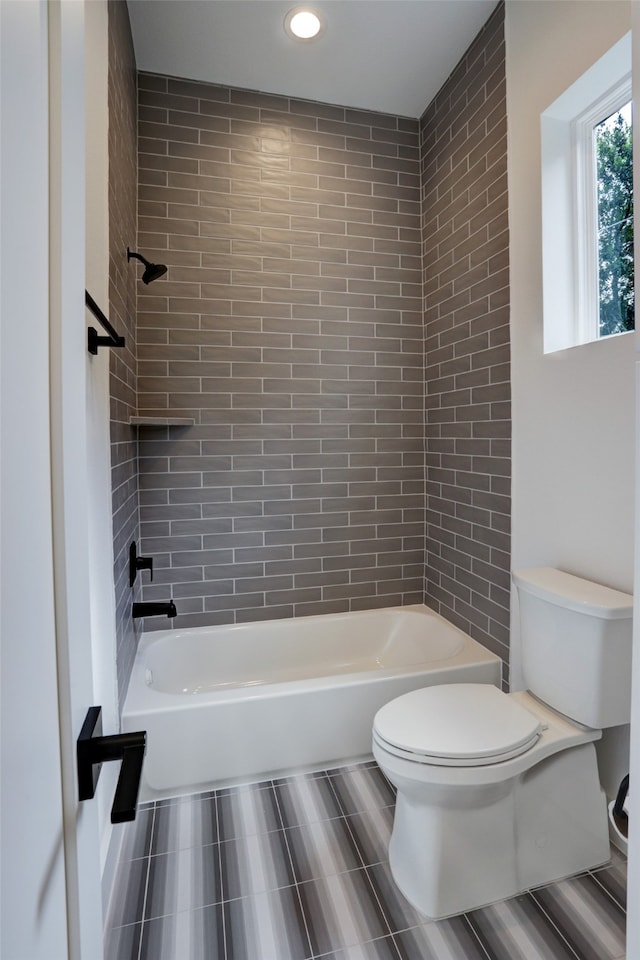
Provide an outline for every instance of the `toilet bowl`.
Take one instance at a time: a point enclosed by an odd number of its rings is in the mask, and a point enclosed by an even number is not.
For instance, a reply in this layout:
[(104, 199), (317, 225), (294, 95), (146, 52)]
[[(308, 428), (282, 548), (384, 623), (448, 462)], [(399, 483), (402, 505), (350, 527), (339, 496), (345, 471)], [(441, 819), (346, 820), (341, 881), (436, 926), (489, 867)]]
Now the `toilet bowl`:
[[(440, 918), (467, 911), (596, 866), (610, 859), (606, 797), (600, 786), (594, 743), (601, 735), (600, 727), (585, 724), (584, 715), (593, 720), (593, 693), (584, 692), (584, 705), (576, 698), (575, 685), (595, 688), (601, 674), (610, 673), (600, 657), (599, 669), (580, 671), (565, 651), (564, 662), (571, 664), (569, 701), (582, 719), (573, 719), (528, 691), (505, 693), (487, 684), (451, 684), (413, 691), (381, 707), (373, 722), (373, 755), (398, 794), (389, 851), (390, 868), (398, 888), (418, 911), (430, 918)], [(520, 593), (536, 599), (531, 609), (523, 603), (529, 624), (522, 623), (522, 642), (537, 644), (546, 651), (559, 607), (563, 643), (573, 643), (566, 615), (573, 601), (581, 645), (600, 647), (611, 640), (610, 624), (614, 623), (615, 649), (606, 655), (616, 660), (630, 655), (632, 597), (544, 567), (514, 575)], [(626, 690), (613, 683), (596, 713), (610, 725), (624, 722)], [(564, 681), (556, 676), (553, 681), (562, 692)], [(552, 672), (558, 658), (546, 668)]]
[[(533, 887), (592, 867), (610, 859), (605, 797), (600, 788), (594, 745), (602, 732), (575, 724), (550, 710), (525, 691), (506, 695), (493, 686), (472, 684), (433, 687), (407, 694), (381, 708), (374, 721), (373, 757), (398, 792), (389, 856), (391, 872), (402, 893), (418, 911), (433, 919), (468, 911)], [(480, 722), (469, 728), (471, 742), (458, 741), (456, 758), (446, 755), (452, 744), (449, 725), (458, 721), (460, 703), (467, 694), (479, 710)], [(423, 719), (431, 721), (436, 709), (441, 717), (430, 729), (429, 747), (433, 751), (438, 745), (438, 733), (444, 733), (440, 756), (408, 750), (404, 733), (419, 730)], [(528, 738), (523, 748), (522, 737), (512, 736), (508, 722), (515, 722)], [(488, 734), (495, 723), (497, 739), (481, 741), (479, 726)], [(402, 726), (391, 707), (404, 708), (408, 728)], [(498, 695), (489, 701), (477, 695), (486, 691)], [(497, 728), (503, 715), (506, 722), (501, 731)]]

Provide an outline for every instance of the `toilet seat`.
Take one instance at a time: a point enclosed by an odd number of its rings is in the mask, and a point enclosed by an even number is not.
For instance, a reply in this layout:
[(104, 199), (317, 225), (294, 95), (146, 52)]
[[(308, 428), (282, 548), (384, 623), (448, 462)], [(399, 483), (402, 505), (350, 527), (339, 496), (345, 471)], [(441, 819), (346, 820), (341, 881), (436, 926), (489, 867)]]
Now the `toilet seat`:
[(374, 719), (373, 738), (381, 748), (401, 758), (424, 764), (462, 767), (495, 764), (523, 754), (537, 742), (543, 727), (539, 719), (511, 696), (488, 684), (449, 684), (418, 689), (399, 697), (382, 707)]

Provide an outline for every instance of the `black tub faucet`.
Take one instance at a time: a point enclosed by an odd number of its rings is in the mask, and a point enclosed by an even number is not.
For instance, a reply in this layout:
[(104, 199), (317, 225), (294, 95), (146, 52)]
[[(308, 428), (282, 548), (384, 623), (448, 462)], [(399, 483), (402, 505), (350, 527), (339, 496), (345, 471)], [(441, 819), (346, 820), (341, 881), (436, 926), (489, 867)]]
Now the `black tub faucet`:
[(132, 618), (141, 618), (151, 616), (165, 616), (170, 619), (176, 617), (177, 613), (176, 607), (174, 601), (168, 601), (134, 602), (132, 605)]

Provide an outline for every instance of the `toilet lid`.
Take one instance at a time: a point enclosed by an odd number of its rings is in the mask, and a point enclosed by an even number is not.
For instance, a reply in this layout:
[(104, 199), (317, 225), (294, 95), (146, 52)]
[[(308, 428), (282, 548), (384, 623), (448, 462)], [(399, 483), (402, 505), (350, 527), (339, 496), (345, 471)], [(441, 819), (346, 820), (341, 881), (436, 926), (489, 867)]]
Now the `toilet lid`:
[(508, 695), (490, 684), (449, 684), (420, 689), (401, 696), (383, 706), (374, 717), (374, 737), (387, 748), (399, 755), (409, 754), (413, 760), (442, 765), (484, 765), (511, 758), (529, 749), (537, 740), (542, 728), (539, 719)]

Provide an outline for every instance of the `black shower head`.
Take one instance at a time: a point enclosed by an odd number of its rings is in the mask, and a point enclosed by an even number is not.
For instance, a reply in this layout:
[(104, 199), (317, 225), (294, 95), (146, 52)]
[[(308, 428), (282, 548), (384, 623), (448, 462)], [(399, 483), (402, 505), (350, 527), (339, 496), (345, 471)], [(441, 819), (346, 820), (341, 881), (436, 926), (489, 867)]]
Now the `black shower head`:
[(127, 260), (134, 258), (139, 260), (146, 266), (142, 277), (143, 283), (148, 284), (162, 276), (167, 272), (167, 266), (162, 264), (154, 264), (150, 262), (140, 254), (131, 251), (127, 247)]
[(145, 284), (148, 284), (162, 276), (167, 272), (167, 265), (149, 263), (142, 275), (142, 279)]

